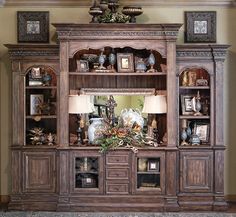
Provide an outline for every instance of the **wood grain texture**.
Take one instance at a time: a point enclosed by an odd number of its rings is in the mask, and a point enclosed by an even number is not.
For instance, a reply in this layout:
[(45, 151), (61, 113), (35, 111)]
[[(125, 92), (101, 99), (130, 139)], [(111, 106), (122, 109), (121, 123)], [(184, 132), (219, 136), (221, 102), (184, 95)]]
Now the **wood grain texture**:
[[(138, 0), (120, 0), (120, 4), (123, 6), (124, 5), (132, 5), (137, 6), (135, 5), (150, 6), (166, 6), (170, 7), (183, 6), (214, 6), (223, 7), (221, 6), (234, 7), (235, 5), (235, 1), (233, 0), (223, 0), (225, 1), (219, 0), (206, 1), (200, 0), (201, 1), (191, 0), (187, 0), (189, 1), (183, 0), (171, 0), (167, 1), (161, 0), (148, 0), (144, 1)], [(74, 0), (59, 0), (55, 1), (51, 0), (45, 0), (38, 2), (39, 1), (29, 0), (7, 0), (4, 2), (0, 2), (0, 5), (8, 6), (28, 7), (26, 6), (43, 7), (56, 7), (54, 6), (61, 7), (87, 7), (91, 6), (91, 1), (87, 0), (82, 0), (78, 1)]]
[(212, 192), (213, 188), (213, 153), (204, 151), (205, 152), (196, 152), (198, 151), (192, 152), (188, 152), (184, 151), (180, 153), (180, 192)]

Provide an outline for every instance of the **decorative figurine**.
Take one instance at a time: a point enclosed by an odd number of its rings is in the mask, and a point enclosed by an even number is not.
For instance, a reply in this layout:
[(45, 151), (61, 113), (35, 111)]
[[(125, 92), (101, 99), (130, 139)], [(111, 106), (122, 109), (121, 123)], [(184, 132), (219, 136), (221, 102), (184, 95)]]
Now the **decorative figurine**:
[(107, 56), (103, 55), (103, 51), (102, 51), (99, 57), (99, 62), (100, 66), (99, 64), (98, 70), (106, 70), (106, 66), (105, 68), (103, 65), (105, 62), (106, 57)]
[(137, 73), (144, 73), (145, 72), (147, 68), (146, 69), (146, 64), (144, 62), (142, 58), (139, 58), (136, 64), (136, 67), (135, 68)]
[(110, 95), (108, 100), (106, 104), (108, 107), (108, 118), (111, 125), (114, 126), (115, 122), (115, 116), (114, 109), (117, 105), (116, 101), (115, 101), (113, 96), (111, 95)]
[(30, 136), (31, 136), (30, 138), (32, 146), (33, 145), (42, 145), (45, 141), (45, 137), (43, 131), (43, 129), (41, 128), (35, 128), (37, 127), (34, 128), (28, 131), (30, 131), (29, 137)]
[(42, 78), (43, 82), (43, 85), (46, 86), (50, 86), (52, 78), (52, 77), (46, 70), (45, 73), (44, 73)]
[(47, 138), (47, 142), (48, 146), (53, 146), (55, 142), (55, 136), (51, 133), (48, 134), (46, 140)]
[(199, 111), (201, 110), (200, 94), (198, 90), (197, 95), (195, 98), (196, 99), (195, 106), (193, 106), (194, 112), (195, 112), (194, 115), (197, 116), (201, 115), (203, 114)]
[(189, 145), (186, 141), (186, 140), (188, 136), (186, 131), (187, 125), (187, 120), (185, 119), (182, 120), (182, 124), (181, 139), (182, 141), (180, 145), (182, 146)]
[(114, 49), (112, 49), (112, 51), (109, 55), (109, 62), (111, 65), (111, 69), (114, 73), (115, 71), (114, 66), (116, 62), (116, 55), (114, 53)]
[(152, 50), (150, 56), (149, 54), (148, 62), (151, 68), (146, 72), (153, 73), (157, 72), (158, 71), (154, 69), (154, 65), (156, 61), (155, 62), (155, 57), (152, 52)]

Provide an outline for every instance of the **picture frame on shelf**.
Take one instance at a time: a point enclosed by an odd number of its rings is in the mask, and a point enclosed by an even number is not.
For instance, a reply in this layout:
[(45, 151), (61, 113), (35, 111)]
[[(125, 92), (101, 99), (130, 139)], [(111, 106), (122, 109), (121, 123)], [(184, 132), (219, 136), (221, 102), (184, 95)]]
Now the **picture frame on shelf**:
[(89, 70), (89, 62), (86, 60), (77, 60), (77, 72), (88, 72)]
[(40, 106), (44, 103), (44, 95), (42, 94), (31, 94), (30, 97), (30, 115), (41, 115), (42, 113), (41, 108), (40, 110)]
[(134, 62), (133, 53), (117, 53), (117, 68), (118, 72), (134, 72)]
[(18, 43), (48, 43), (49, 41), (49, 12), (47, 11), (17, 11), (17, 37)]
[(159, 161), (155, 159), (156, 160), (148, 160), (148, 171), (154, 171), (158, 172), (160, 168), (159, 167)]
[(181, 96), (181, 101), (182, 115), (193, 115), (194, 113), (193, 101), (194, 97), (193, 95), (181, 95), (180, 98)]
[(185, 43), (216, 43), (216, 11), (185, 11)]
[(199, 122), (195, 122), (194, 125), (193, 131), (195, 135), (196, 134), (198, 136), (202, 143), (208, 143), (209, 141), (210, 128), (210, 124), (208, 123)]

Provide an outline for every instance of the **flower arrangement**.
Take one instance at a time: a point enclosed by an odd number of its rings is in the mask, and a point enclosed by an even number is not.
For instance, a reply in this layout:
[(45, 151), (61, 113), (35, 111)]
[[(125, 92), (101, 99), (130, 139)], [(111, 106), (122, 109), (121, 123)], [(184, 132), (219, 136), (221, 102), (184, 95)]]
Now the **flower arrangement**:
[(152, 139), (142, 132), (142, 130), (140, 126), (135, 123), (134, 123), (132, 128), (124, 127), (119, 126), (121, 125), (114, 126), (116, 127), (111, 127), (103, 132), (102, 131), (103, 136), (102, 137), (97, 139), (97, 143), (100, 144), (101, 148), (100, 150), (102, 153), (108, 151), (106, 150), (115, 149), (119, 147), (125, 147), (130, 149), (135, 153), (137, 153), (139, 147), (143, 147), (146, 145), (155, 146), (156, 144)]

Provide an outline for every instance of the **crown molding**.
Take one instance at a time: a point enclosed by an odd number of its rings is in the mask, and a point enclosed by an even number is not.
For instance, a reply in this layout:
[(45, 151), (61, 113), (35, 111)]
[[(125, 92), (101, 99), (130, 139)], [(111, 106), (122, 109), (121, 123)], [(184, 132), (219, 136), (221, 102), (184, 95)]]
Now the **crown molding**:
[[(158, 7), (161, 6), (165, 7), (166, 6), (170, 7), (187, 6), (205, 6), (226, 7), (235, 7), (236, 5), (236, 0), (207, 0), (209, 1), (203, 0), (151, 0), (120, 0), (120, 5), (140, 5), (144, 7), (147, 6), (154, 6)], [(24, 7), (74, 7), (78, 6), (83, 7), (89, 7), (91, 4), (91, 0), (39, 0), (41, 1), (35, 0), (0, 0), (0, 6), (15, 7), (13, 6)]]

